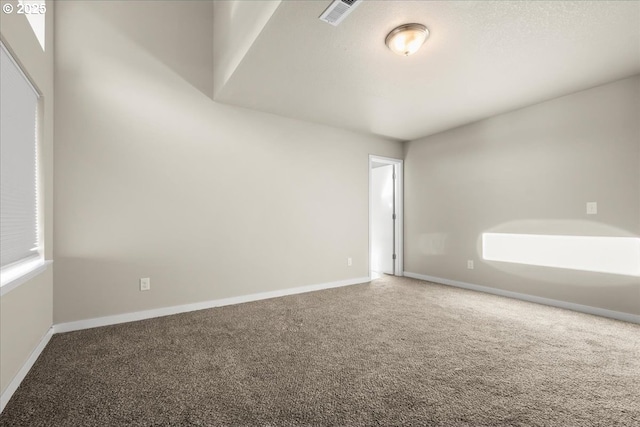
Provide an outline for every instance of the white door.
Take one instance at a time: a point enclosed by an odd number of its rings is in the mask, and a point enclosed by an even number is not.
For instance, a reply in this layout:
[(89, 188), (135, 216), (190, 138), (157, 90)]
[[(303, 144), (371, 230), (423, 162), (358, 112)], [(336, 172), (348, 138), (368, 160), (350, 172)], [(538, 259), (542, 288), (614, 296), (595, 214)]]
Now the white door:
[(371, 266), (373, 272), (390, 274), (394, 274), (394, 263), (393, 259), (394, 247), (394, 180), (393, 175), (394, 169), (394, 165), (374, 165), (371, 171), (372, 198), (371, 203), (371, 219), (372, 223), (371, 250)]

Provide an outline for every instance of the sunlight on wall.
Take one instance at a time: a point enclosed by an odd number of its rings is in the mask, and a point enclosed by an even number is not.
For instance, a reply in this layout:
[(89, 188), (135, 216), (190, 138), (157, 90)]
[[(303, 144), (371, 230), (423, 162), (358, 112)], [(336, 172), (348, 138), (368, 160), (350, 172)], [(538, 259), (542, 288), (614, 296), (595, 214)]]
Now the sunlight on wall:
[(498, 233), (483, 233), (482, 238), (482, 255), (485, 260), (569, 269), (624, 275), (640, 276), (640, 238), (632, 237), (571, 236)]
[(35, 35), (41, 46), (43, 51), (45, 50), (45, 20), (46, 6), (45, 0), (20, 0), (18, 10), (22, 13), (24, 13)]

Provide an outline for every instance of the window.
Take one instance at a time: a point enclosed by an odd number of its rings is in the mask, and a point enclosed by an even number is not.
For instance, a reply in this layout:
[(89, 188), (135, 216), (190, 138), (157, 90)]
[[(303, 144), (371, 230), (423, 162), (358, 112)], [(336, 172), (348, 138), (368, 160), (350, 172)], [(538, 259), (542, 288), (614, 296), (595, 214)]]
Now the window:
[(44, 265), (39, 229), (38, 207), (38, 158), (37, 131), (38, 105), (39, 95), (3, 44), (0, 43), (0, 215), (0, 285), (4, 294), (5, 286)]

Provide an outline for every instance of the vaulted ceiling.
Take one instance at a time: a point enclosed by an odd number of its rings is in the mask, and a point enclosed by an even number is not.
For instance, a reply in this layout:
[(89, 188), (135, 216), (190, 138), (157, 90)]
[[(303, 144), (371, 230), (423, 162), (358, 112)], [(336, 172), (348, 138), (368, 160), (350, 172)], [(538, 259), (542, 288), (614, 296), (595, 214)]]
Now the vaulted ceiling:
[[(382, 1), (364, 0), (337, 28), (317, 19), (331, 1), (284, 0), (280, 1), (216, 1), (214, 12), (215, 101), (402, 140), (410, 140), (617, 79), (640, 73), (640, 2), (634, 1)], [(416, 21), (427, 26), (431, 34), (422, 49), (413, 56), (403, 57), (393, 54), (384, 44), (385, 37), (395, 26)]]

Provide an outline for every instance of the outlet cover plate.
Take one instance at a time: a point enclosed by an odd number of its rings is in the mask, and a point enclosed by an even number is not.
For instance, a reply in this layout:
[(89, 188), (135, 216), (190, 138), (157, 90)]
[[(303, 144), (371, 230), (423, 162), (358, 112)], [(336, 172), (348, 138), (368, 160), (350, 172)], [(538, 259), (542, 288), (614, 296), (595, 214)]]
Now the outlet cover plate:
[(140, 281), (140, 291), (146, 291), (150, 290), (150, 278), (141, 278)]

